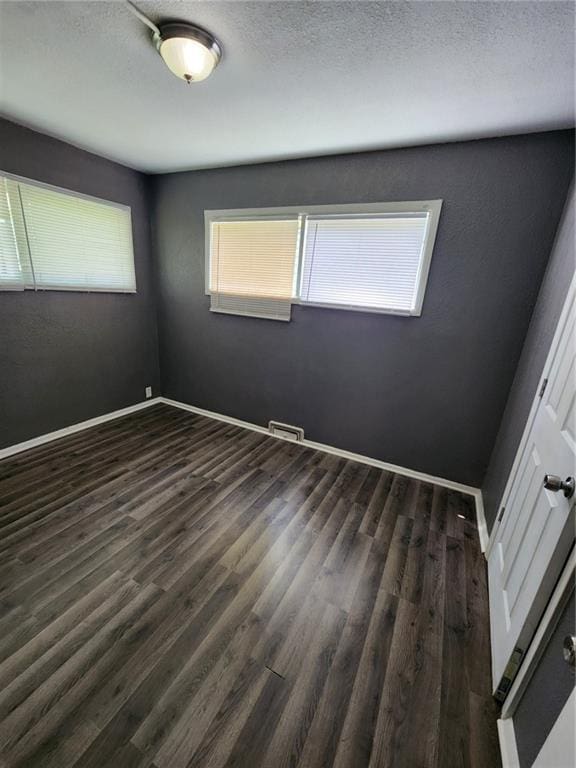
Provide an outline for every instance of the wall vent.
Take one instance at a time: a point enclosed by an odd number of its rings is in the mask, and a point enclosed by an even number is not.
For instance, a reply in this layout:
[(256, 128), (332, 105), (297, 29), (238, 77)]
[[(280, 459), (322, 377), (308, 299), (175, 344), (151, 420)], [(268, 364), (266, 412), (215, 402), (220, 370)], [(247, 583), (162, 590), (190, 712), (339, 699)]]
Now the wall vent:
[(274, 421), (269, 421), (268, 428), (269, 431), (272, 435), (296, 442), (302, 442), (304, 439), (304, 431), (302, 428)]

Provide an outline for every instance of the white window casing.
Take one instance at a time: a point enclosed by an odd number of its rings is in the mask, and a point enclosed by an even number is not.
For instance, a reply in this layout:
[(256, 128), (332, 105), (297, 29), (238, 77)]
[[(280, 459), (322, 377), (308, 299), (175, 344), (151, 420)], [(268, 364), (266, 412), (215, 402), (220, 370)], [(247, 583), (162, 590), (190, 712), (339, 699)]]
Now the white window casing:
[(295, 304), (360, 311), (417, 316), (421, 314), (442, 200), (409, 202), (205, 211), (206, 291), (211, 297), (211, 310), (274, 319), (290, 320), (290, 304)]

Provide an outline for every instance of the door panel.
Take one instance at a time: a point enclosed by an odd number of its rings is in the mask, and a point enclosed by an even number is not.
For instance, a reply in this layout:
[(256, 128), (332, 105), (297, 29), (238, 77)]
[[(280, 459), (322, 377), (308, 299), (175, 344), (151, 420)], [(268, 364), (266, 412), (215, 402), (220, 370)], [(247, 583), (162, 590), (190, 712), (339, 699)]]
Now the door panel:
[[(501, 539), (503, 565), (502, 576), (505, 586), (509, 579), (510, 573), (514, 566), (518, 553), (524, 543), (525, 537), (534, 533), (530, 528), (530, 524), (542, 522), (542, 516), (535, 516), (534, 512), (539, 500), (541, 499), (542, 473), (541, 461), (536, 447), (532, 445), (526, 452), (524, 472), (520, 475), (518, 492), (513, 499), (513, 504), (524, 510), (524, 515), (515, 517), (512, 530), (504, 533)], [(525, 520), (527, 524), (523, 526)]]

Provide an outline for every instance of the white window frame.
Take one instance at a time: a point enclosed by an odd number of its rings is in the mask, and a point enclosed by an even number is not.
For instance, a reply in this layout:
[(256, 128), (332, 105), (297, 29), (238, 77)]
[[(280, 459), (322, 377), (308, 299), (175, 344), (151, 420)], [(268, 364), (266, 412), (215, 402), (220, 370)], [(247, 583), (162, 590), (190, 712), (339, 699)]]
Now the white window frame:
[[(127, 212), (130, 224), (129, 229), (131, 250), (134, 267), (134, 289), (121, 288), (83, 288), (63, 286), (37, 286), (32, 283), (24, 283), (23, 290), (44, 291), (60, 291), (84, 293), (112, 293), (137, 294), (136, 266), (133, 237), (133, 225), (130, 206), (72, 190), (8, 172), (0, 169), (0, 176), (28, 185), (46, 189), (69, 196), (110, 206)], [(0, 292), (18, 290), (1, 288)]]
[(208, 210), (204, 210), (205, 232), (205, 294), (210, 295), (210, 280), (211, 224), (220, 221), (265, 219), (297, 216), (302, 217), (319, 215), (341, 217), (359, 215), (371, 216), (396, 214), (423, 213), (429, 214), (424, 242), (424, 246), (417, 279), (417, 287), (414, 306), (410, 311), (381, 307), (370, 307), (302, 301), (296, 294), (300, 291), (303, 260), (303, 252), (306, 237), (305, 232), (306, 218), (302, 222), (303, 233), (300, 237), (295, 278), (295, 295), (292, 299), (292, 304), (350, 311), (407, 316), (417, 316), (421, 315), (442, 204), (441, 198), (436, 200), (354, 204), (295, 206)]

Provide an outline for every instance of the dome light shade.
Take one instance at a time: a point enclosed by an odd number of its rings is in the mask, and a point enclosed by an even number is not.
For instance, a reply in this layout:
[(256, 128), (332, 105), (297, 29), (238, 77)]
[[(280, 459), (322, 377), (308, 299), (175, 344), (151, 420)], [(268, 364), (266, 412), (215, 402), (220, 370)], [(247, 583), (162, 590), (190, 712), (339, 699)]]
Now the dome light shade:
[(160, 35), (156, 37), (156, 46), (164, 61), (173, 74), (189, 83), (201, 81), (208, 77), (219, 62), (222, 54), (221, 46), (215, 38), (208, 32), (193, 25), (181, 23), (169, 23), (160, 27)]

